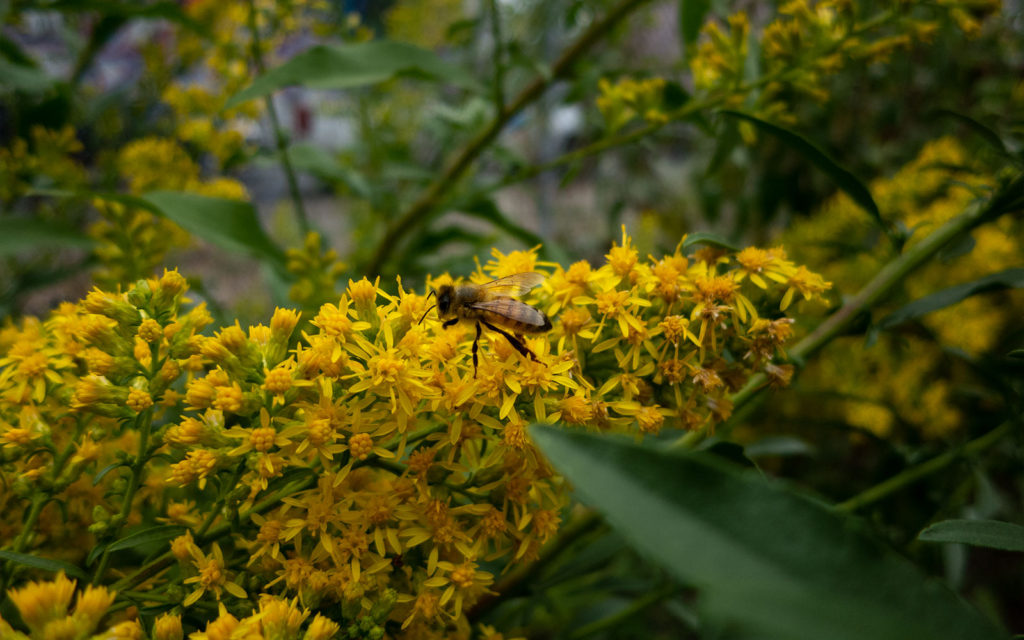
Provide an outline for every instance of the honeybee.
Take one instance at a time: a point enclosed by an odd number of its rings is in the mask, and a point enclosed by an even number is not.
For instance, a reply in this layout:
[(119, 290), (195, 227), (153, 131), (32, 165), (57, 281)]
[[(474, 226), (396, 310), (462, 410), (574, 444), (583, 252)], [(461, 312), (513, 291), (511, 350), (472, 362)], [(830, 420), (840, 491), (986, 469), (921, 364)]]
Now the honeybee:
[(483, 327), (500, 334), (523, 356), (539, 361), (537, 357), (523, 342), (523, 334), (537, 334), (549, 331), (552, 327), (551, 321), (543, 312), (512, 297), (522, 295), (541, 283), (546, 277), (539, 273), (524, 272), (497, 279), (483, 284), (443, 285), (427, 294), (436, 296), (437, 303), (427, 309), (420, 321), (422, 323), (429, 311), (436, 307), (444, 328), (450, 327), (462, 320), (475, 322), (476, 334), (472, 347), (472, 353), (475, 378), (478, 364), (478, 344)]

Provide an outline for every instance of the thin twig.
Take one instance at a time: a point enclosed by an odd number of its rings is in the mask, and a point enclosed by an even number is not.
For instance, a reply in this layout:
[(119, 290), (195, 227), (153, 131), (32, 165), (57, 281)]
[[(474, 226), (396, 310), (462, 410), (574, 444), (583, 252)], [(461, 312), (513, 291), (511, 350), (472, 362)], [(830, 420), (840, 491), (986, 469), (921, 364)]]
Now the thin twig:
[[(288, 141), (281, 126), (276, 109), (274, 105), (272, 95), (267, 95), (264, 100), (274, 137), (275, 144), (286, 178), (290, 194), (296, 214), (296, 218), (303, 237), (307, 235), (311, 228), (298, 185), (297, 177), (288, 154)], [(249, 12), (248, 21), (252, 39), (252, 49), (254, 61), (258, 72), (262, 75), (266, 72), (258, 26), (256, 18), (257, 10), (254, 0), (249, 0)]]
[(505, 109), (504, 84), (504, 43), (501, 28), (500, 9), (496, 0), (488, 0), (489, 11), (491, 15), (490, 25), (493, 44), (493, 85), (495, 109), (497, 114), (501, 114)]
[(466, 614), (470, 621), (477, 620), (504, 600), (524, 593), (535, 576), (570, 545), (580, 538), (603, 524), (603, 518), (595, 511), (587, 511), (559, 532), (557, 536), (541, 549), (536, 560), (520, 567), (508, 574), (491, 588), (492, 593), (485, 594)]
[(945, 468), (955, 461), (980, 452), (995, 444), (1011, 431), (1013, 423), (1008, 421), (989, 432), (959, 447), (903, 471), (845, 501), (834, 506), (835, 510), (842, 512), (852, 512), (878, 501), (915, 482)]

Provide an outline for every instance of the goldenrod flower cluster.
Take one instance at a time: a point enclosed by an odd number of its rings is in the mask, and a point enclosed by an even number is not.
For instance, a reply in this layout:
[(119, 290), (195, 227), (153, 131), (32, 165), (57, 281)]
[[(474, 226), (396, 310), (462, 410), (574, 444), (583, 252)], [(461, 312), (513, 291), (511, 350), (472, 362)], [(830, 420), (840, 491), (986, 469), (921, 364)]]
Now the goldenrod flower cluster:
[(624, 77), (613, 84), (603, 77), (599, 82), (599, 88), (601, 95), (597, 98), (596, 103), (603, 117), (609, 133), (613, 133), (636, 119), (641, 118), (646, 121), (664, 123), (668, 119), (664, 107), (665, 79), (658, 77), (641, 80), (636, 80)]
[[(965, 417), (954, 399), (954, 387), (969, 378), (969, 371), (939, 345), (962, 350), (973, 357), (984, 354), (1017, 325), (1024, 311), (1024, 299), (1017, 291), (1001, 293), (999, 305), (989, 297), (977, 296), (924, 316), (920, 321), (932, 338), (913, 332), (883, 333), (874, 348), (863, 348), (862, 340), (831, 343), (827, 357), (816, 359), (806, 378), (849, 398), (836, 404), (844, 420), (881, 436), (890, 436), (899, 424), (929, 438), (942, 437), (961, 427)], [(990, 175), (974, 169), (977, 160), (952, 136), (925, 144), (915, 159), (890, 177), (876, 179), (869, 187), (884, 218), (912, 231), (910, 246), (984, 197), (995, 186)], [(781, 241), (795, 248), (801, 260), (819, 267), (841, 290), (854, 291), (893, 257), (891, 245), (877, 241), (878, 229), (861, 209), (845, 195), (838, 195), (814, 216), (791, 226)], [(1024, 252), (1024, 227), (1019, 219), (1006, 217), (972, 231), (973, 247), (965, 254), (924, 268), (905, 283), (905, 302), (1018, 265)], [(885, 308), (875, 318), (884, 318)]]
[(255, 16), (250, 16), (250, 2), (226, 3), (209, 0), (197, 0), (184, 6), (188, 16), (206, 27), (207, 34), (202, 35), (180, 28), (174, 41), (175, 53), (149, 58), (151, 74), (160, 76), (169, 59), (196, 71), (188, 80), (176, 79), (163, 90), (162, 99), (174, 112), (175, 138), (211, 155), (221, 168), (239, 159), (245, 150), (243, 132), (246, 120), (258, 117), (262, 111), (258, 102), (251, 102), (225, 111), (224, 106), (230, 97), (251, 83), (253, 75), (252, 59), (257, 43), (253, 40), (252, 26), (259, 31), (259, 52), (268, 67), (273, 66), (278, 48), (293, 34), (314, 31), (328, 22), (321, 19), (330, 6), (325, 0), (255, 1)]
[(396, 3), (388, 9), (385, 18), (385, 30), (389, 37), (398, 41), (411, 43), (429, 49), (435, 49), (447, 44), (452, 26), (466, 18), (465, 5), (459, 0), (409, 0), (405, 2)]
[(66, 126), (58, 130), (49, 129), (36, 125), (31, 128), (29, 139), (15, 138), (8, 147), (0, 147), (0, 204), (10, 206), (13, 201), (23, 196), (31, 188), (74, 188), (84, 183), (86, 172), (74, 156), (82, 151), (82, 144), (76, 137), (72, 127)]
[(301, 247), (286, 249), (286, 267), (294, 282), (289, 290), (289, 299), (304, 308), (318, 308), (321, 304), (332, 301), (345, 270), (345, 266), (340, 260), (335, 250), (324, 247), (320, 235), (316, 232), (310, 232), (306, 237)]
[[(550, 314), (553, 330), (525, 341), (538, 360), (526, 359), (501, 335), (484, 334), (476, 370), (469, 354), (474, 328), (460, 325), (444, 330), (433, 315), (420, 322), (430, 303), (425, 292), (389, 291), (365, 279), (350, 282), (341, 297), (323, 305), (303, 326), (298, 312), (278, 308), (267, 325), (223, 327), (209, 335), (202, 330), (212, 321), (202, 305), (187, 308), (185, 279), (174, 271), (140, 282), (122, 294), (95, 290), (79, 303), (62, 305), (45, 323), (32, 319), (0, 332), (0, 482), (16, 490), (5, 494), (0, 526), (19, 552), (62, 557), (82, 567), (92, 548), (161, 522), (182, 525), (184, 533), (166, 544), (164, 571), (135, 566), (103, 550), (91, 554), (88, 568), (103, 583), (113, 574), (162, 602), (177, 603), (187, 624), (197, 624), (215, 602), (227, 607), (201, 637), (218, 638), (246, 623), (244, 616), (268, 593), (290, 600), (261, 601), (260, 607), (286, 608), (297, 626), (311, 609), (335, 611), (335, 621), (312, 622), (308, 629), (356, 625), (353, 637), (373, 637), (380, 628), (397, 637), (433, 637), (442, 632), (468, 633), (466, 611), (493, 586), (496, 572), (531, 559), (558, 531), (569, 496), (564, 482), (532, 446), (526, 427), (533, 421), (646, 435), (670, 428), (709, 430), (731, 414), (729, 395), (758, 371), (785, 385), (791, 372), (781, 352), (792, 328), (783, 311), (830, 288), (829, 282), (789, 260), (783, 249), (700, 249), (686, 256), (683, 242), (668, 256), (641, 258), (626, 233), (598, 269), (583, 261), (567, 267), (538, 261), (536, 250), (498, 253), (472, 277), (476, 282), (534, 270), (549, 276), (525, 301)], [(77, 530), (74, 540), (66, 538), (67, 517)]]
[[(727, 104), (772, 119), (786, 121), (792, 119), (784, 94), (794, 90), (821, 102), (828, 99), (828, 78), (849, 64), (869, 64), (885, 62), (898, 51), (908, 50), (916, 43), (929, 41), (945, 19), (970, 36), (978, 34), (981, 19), (998, 11), (999, 0), (948, 0), (923, 10), (919, 3), (892, 3), (875, 14), (862, 15), (847, 0), (790, 0), (779, 7), (778, 16), (761, 29), (752, 26), (746, 12), (739, 12), (728, 17), (724, 28), (715, 21), (708, 21), (702, 29), (702, 37), (689, 61), (695, 86), (699, 91), (730, 96)], [(759, 69), (759, 75), (751, 78), (749, 69)], [(758, 61), (750, 61), (751, 51), (757, 52)], [(744, 125), (741, 129), (746, 136), (753, 133)]]
[[(9, 590), (8, 595), (30, 633), (25, 634), (15, 630), (0, 615), (0, 638), (7, 640), (59, 640), (76, 638), (98, 640), (144, 640), (184, 640), (185, 630), (180, 614), (164, 613), (155, 618), (149, 634), (141, 622), (135, 618), (101, 624), (108, 615), (117, 594), (103, 587), (89, 586), (76, 590), (76, 583), (60, 573), (53, 581), (32, 582), (20, 588)], [(310, 618), (311, 610), (298, 607), (296, 601), (272, 596), (262, 596), (250, 615), (237, 618), (220, 605), (217, 617), (207, 623), (204, 630), (188, 634), (192, 640), (228, 640), (232, 638), (326, 640), (337, 638), (341, 626), (319, 613)], [(363, 624), (362, 635), (349, 633), (349, 637), (383, 637), (377, 624)]]
[[(164, 261), (170, 249), (186, 245), (191, 237), (174, 223), (147, 210), (125, 205), (119, 202), (97, 198), (92, 202), (100, 217), (89, 229), (89, 234), (98, 241), (95, 252), (102, 265), (93, 276), (101, 285), (112, 286), (128, 282), (154, 270)], [(248, 196), (245, 187), (234, 179), (220, 177), (207, 180), (202, 179), (199, 166), (180, 143), (174, 139), (151, 136), (130, 141), (118, 153), (116, 163), (119, 175), (123, 176), (131, 193), (140, 194), (155, 190), (173, 190), (193, 192), (212, 197), (244, 199)]]

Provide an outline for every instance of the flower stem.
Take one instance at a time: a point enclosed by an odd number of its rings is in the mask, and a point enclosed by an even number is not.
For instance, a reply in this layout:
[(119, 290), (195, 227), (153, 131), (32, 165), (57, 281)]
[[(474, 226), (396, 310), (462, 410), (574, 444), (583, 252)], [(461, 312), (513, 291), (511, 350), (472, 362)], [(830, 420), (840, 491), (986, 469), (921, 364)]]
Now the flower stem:
[(979, 453), (998, 442), (1011, 431), (1013, 423), (1008, 421), (983, 435), (955, 449), (907, 469), (845, 501), (834, 506), (835, 510), (842, 512), (852, 512), (882, 499), (895, 492), (948, 466), (961, 458)]
[(567, 637), (571, 640), (579, 640), (614, 628), (629, 619), (639, 614), (648, 608), (671, 596), (681, 588), (673, 584), (667, 584), (635, 600), (628, 606), (613, 614), (577, 628)]
[(536, 560), (511, 571), (491, 588), (491, 592), (483, 596), (466, 614), (470, 621), (478, 620), (485, 614), (503, 601), (524, 593), (535, 576), (543, 569), (549, 566), (550, 562), (577, 540), (603, 524), (603, 519), (597, 511), (588, 510), (559, 532), (557, 536), (541, 549)]
[(493, 85), (495, 112), (500, 115), (505, 109), (504, 84), (504, 46), (501, 28), (500, 10), (498, 6), (497, 0), (488, 0), (488, 8), (490, 15), (490, 29), (493, 42)]
[[(131, 472), (129, 483), (124, 495), (120, 511), (110, 529), (106, 533), (106, 537), (111, 540), (115, 538), (120, 528), (130, 515), (133, 501), (136, 493), (141, 483), (145, 466), (149, 459), (149, 439), (152, 423), (153, 411), (151, 407), (138, 416), (137, 420), (140, 433), (138, 451), (136, 458), (130, 468)], [(108, 544), (102, 554), (91, 581), (93, 585), (97, 585), (108, 567), (110, 555), (110, 548)]]
[[(298, 224), (303, 237), (309, 233), (311, 228), (298, 185), (297, 176), (288, 154), (288, 141), (282, 128), (273, 101), (272, 95), (267, 95), (264, 100), (266, 109), (273, 133), (275, 145), (287, 180), (290, 196), (293, 203)], [(261, 41), (256, 17), (257, 11), (254, 0), (249, 0), (248, 26), (251, 33), (253, 58), (258, 72), (262, 75), (267, 71), (263, 57)]]

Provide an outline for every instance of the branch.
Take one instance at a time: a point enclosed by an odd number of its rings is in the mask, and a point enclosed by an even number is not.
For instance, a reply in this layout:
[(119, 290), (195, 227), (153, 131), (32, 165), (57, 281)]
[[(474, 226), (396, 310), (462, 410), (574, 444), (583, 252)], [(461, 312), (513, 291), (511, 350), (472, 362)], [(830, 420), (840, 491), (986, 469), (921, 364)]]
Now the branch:
[[(986, 205), (974, 208), (949, 221), (881, 269), (873, 279), (839, 309), (788, 351), (791, 360), (799, 366), (838, 336), (843, 334), (858, 321), (860, 316), (874, 308), (913, 272), (924, 264), (951, 242), (981, 225), (1006, 214), (1024, 209), (1024, 174), (1019, 176), (995, 193)], [(767, 386), (767, 376), (759, 372), (750, 378), (744, 387), (732, 395), (734, 413), (760, 395)], [(693, 445), (703, 437), (703, 431), (693, 431), (676, 440), (673, 448), (685, 449)]]
[(369, 277), (376, 276), (397, 246), (400, 239), (411, 231), (439, 206), (444, 196), (464, 174), (476, 159), (493, 141), (510, 120), (542, 95), (554, 82), (567, 76), (576, 62), (631, 12), (649, 0), (622, 0), (603, 17), (594, 23), (571, 45), (565, 50), (551, 68), (550, 74), (538, 76), (515, 97), (513, 101), (497, 114), (486, 128), (464, 146), (445, 169), (389, 228), (365, 270)]
[(841, 503), (834, 505), (834, 509), (841, 512), (853, 512), (860, 508), (878, 501), (897, 491), (946, 467), (957, 460), (979, 453), (1000, 441), (1002, 437), (1011, 432), (1014, 423), (1008, 421), (977, 438), (968, 442), (962, 446), (907, 469)]

